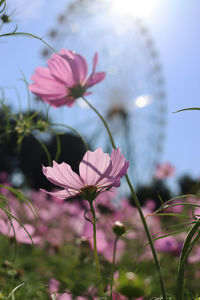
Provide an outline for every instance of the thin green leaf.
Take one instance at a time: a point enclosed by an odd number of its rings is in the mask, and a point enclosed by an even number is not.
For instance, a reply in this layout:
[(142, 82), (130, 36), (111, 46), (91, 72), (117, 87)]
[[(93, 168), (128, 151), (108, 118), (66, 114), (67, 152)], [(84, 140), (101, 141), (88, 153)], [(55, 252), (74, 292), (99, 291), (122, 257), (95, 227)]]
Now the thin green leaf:
[(35, 217), (37, 217), (37, 213), (29, 198), (28, 197), (18, 190), (12, 187), (2, 184), (0, 184), (0, 188), (4, 188), (11, 192), (18, 198), (20, 202), (25, 203), (30, 209)]
[[(7, 214), (6, 214), (10, 223), (10, 225), (12, 228), (13, 233), (14, 235), (14, 239), (15, 247), (14, 256), (12, 261), (14, 261), (16, 256), (17, 248), (16, 234), (15, 229), (12, 222), (12, 218)], [(0, 193), (0, 199), (3, 200), (4, 205), (5, 204), (9, 211), (10, 211), (10, 208), (6, 198), (2, 195)]]
[(160, 194), (158, 194), (158, 197), (161, 203), (162, 206), (164, 203), (164, 202)]
[(18, 289), (25, 284), (23, 283), (14, 288), (8, 296), (7, 299), (9, 299), (12, 295), (12, 299), (14, 299), (13, 296), (17, 289)]
[[(48, 107), (47, 105), (46, 112), (46, 122), (49, 122), (49, 111), (51, 107), (50, 104)], [(43, 103), (44, 103), (44, 102), (43, 101)]]
[(55, 161), (58, 161), (61, 151), (61, 144), (59, 135), (55, 135), (56, 137), (57, 149), (55, 159)]
[(7, 210), (0, 202), (0, 208), (10, 217), (16, 220), (21, 226), (25, 231), (29, 237), (31, 241), (33, 246), (35, 246), (33, 241), (32, 238), (27, 230), (21, 221), (16, 218), (13, 214), (11, 214), (9, 210)]
[(25, 83), (27, 93), (28, 105), (28, 114), (30, 111), (30, 106), (31, 108), (30, 102), (31, 104), (31, 99), (29, 90), (28, 85), (29, 84), (27, 80), (26, 79), (25, 75), (23, 71), (21, 71), (22, 77), (24, 77), (20, 79)]
[(184, 264), (188, 256), (189, 250), (191, 243), (192, 240), (194, 236), (199, 229), (200, 225), (200, 220), (198, 220), (191, 228), (188, 233), (183, 244), (182, 250), (180, 255), (178, 267), (177, 279), (176, 288), (176, 292), (177, 300), (183, 300), (184, 298)]
[(155, 209), (154, 214), (156, 214), (161, 211), (163, 210), (163, 206), (165, 206), (169, 203), (173, 201), (180, 200), (186, 198), (192, 197), (196, 199), (197, 199), (197, 196), (193, 194), (186, 194), (178, 196), (177, 196), (170, 199), (164, 202), (164, 204), (156, 210)]
[(18, 136), (17, 143), (18, 144), (17, 151), (20, 152), (21, 148), (21, 144), (23, 140), (26, 135), (24, 134), (20, 134), (22, 135)]
[(183, 112), (181, 111), (195, 110), (200, 110), (200, 108), (198, 107), (193, 107), (191, 108), (187, 108), (183, 109), (173, 112), (174, 113)]
[(180, 200), (186, 198), (192, 197), (196, 199), (197, 199), (197, 196), (194, 194), (183, 194), (185, 195), (180, 195), (172, 198), (166, 201), (165, 204), (176, 200)]
[(3, 7), (0, 11), (1, 14), (5, 9), (6, 7), (6, 0), (1, 0), (0, 3), (0, 8), (3, 4)]
[(39, 111), (35, 111), (32, 115), (28, 116), (28, 118), (26, 119), (30, 120), (35, 119), (33, 118), (39, 114)]
[(200, 207), (200, 205), (192, 203), (182, 202), (184, 203), (179, 203), (168, 205), (165, 206), (164, 204), (163, 209), (165, 209), (177, 206), (187, 206)]
[[(181, 229), (174, 231), (171, 232), (155, 238), (153, 238), (153, 241), (159, 240), (167, 237), (170, 236), (176, 235), (185, 231), (187, 231), (188, 227), (187, 229), (185, 228), (181, 228)], [(149, 243), (147, 243), (143, 246), (145, 247), (149, 245)]]
[(191, 243), (187, 253), (186, 254), (182, 261), (182, 264), (185, 263), (185, 262), (187, 258), (191, 252), (193, 248), (198, 240), (200, 236), (200, 232), (198, 232), (196, 236), (192, 242)]
[(173, 213), (159, 213), (158, 216), (170, 216), (181, 217), (185, 218), (192, 219), (192, 218), (186, 215), (179, 214)]
[(10, 33), (5, 33), (0, 35), (0, 37), (16, 36), (23, 36), (27, 37), (34, 38), (41, 41), (42, 42), (50, 49), (54, 52), (56, 53), (57, 51), (53, 48), (42, 38), (30, 33), (22, 32), (16, 32), (17, 28), (12, 32)]
[(187, 251), (183, 257), (181, 263), (181, 265), (184, 265), (187, 260), (188, 257), (192, 250), (194, 246), (198, 240), (200, 236), (200, 232), (198, 232), (196, 236), (192, 242), (190, 244)]
[(166, 226), (165, 229), (166, 230), (172, 229), (175, 228), (182, 227), (186, 225), (191, 225), (197, 222), (195, 221), (197, 220), (193, 220), (193, 221), (182, 222), (177, 224), (174, 224), (170, 226)]
[(33, 134), (32, 137), (34, 137), (35, 140), (40, 144), (44, 151), (47, 157), (48, 163), (50, 166), (52, 162), (50, 154), (45, 144), (34, 136)]
[(21, 104), (21, 100), (20, 95), (16, 87), (15, 86), (11, 87), (13, 88), (16, 94), (19, 106), (19, 111), (21, 112), (22, 111)]
[(2, 98), (0, 102), (2, 107), (2, 109), (5, 115), (6, 123), (5, 132), (6, 130), (5, 135), (7, 132), (10, 128), (10, 108), (4, 103), (5, 99), (4, 91), (2, 88)]

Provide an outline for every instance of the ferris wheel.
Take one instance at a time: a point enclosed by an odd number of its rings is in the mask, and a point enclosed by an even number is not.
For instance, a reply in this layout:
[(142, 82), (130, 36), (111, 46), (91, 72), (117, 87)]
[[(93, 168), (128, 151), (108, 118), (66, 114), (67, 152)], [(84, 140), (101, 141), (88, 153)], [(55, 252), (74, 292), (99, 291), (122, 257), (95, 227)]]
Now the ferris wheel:
[[(166, 101), (161, 63), (153, 41), (148, 30), (139, 19), (135, 19), (131, 14), (115, 11), (112, 1), (98, 0), (76, 0), (70, 2), (58, 17), (56, 25), (47, 33), (51, 44), (57, 49), (65, 48), (73, 50), (83, 55), (92, 66), (93, 55), (97, 51), (99, 56), (98, 71), (106, 71), (106, 79), (100, 84), (94, 87), (94, 92), (88, 99), (100, 112), (108, 123), (117, 145), (121, 147), (123, 153), (130, 162), (134, 185), (150, 183), (155, 167), (159, 162), (163, 147), (166, 123)], [(83, 100), (79, 99), (75, 108), (69, 112), (65, 109), (66, 114), (74, 115), (70, 120), (71, 124), (86, 136), (93, 148), (101, 146), (106, 151), (111, 147), (107, 135), (103, 126), (92, 111), (86, 106)], [(48, 49), (42, 49), (42, 56), (48, 56)], [(61, 113), (56, 110), (57, 115)]]

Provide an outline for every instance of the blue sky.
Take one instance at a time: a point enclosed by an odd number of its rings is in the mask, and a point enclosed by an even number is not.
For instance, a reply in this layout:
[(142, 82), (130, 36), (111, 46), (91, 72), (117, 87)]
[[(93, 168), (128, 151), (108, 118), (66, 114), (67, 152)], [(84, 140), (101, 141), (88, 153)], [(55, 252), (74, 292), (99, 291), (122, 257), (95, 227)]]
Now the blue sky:
[(168, 96), (168, 131), (165, 150), (162, 160), (168, 160), (176, 166), (178, 173), (188, 172), (197, 176), (200, 174), (199, 167), (199, 124), (200, 116), (198, 111), (190, 111), (177, 114), (172, 114), (172, 112), (185, 107), (200, 107), (200, 88), (199, 84), (200, 74), (200, 44), (198, 31), (200, 27), (200, 21), (198, 13), (200, 8), (200, 3), (197, 1), (172, 1), (162, 1), (162, 5), (158, 6), (154, 16), (149, 17), (147, 23), (151, 29), (152, 33), (155, 38), (162, 60), (166, 82), (166, 89)]
[[(199, 83), (200, 75), (200, 39), (199, 34), (200, 22), (199, 15), (200, 5), (199, 1), (193, 0), (188, 1), (184, 0), (150, 0), (146, 2), (152, 2), (152, 7), (145, 13), (141, 15), (143, 22), (149, 29), (161, 58), (165, 81), (165, 88), (167, 95), (167, 103), (168, 107), (167, 118), (167, 130), (163, 153), (161, 161), (170, 161), (177, 169), (177, 176), (186, 173), (200, 177), (199, 156), (199, 128), (200, 112), (196, 111), (191, 111), (175, 114), (171, 113), (182, 108), (200, 106), (200, 87)], [(39, 56), (42, 42), (23, 37), (10, 37), (5, 39), (1, 39), (0, 55), (1, 59), (0, 78), (1, 86), (13, 86), (22, 87), (22, 83), (18, 80), (21, 76), (20, 71), (24, 71), (25, 77), (29, 79), (36, 66), (42, 62)], [(58, 1), (40, 0), (33, 0), (31, 5), (29, 0), (13, 0), (8, 3), (8, 12), (17, 7), (14, 17), (19, 26), (19, 31), (29, 32), (45, 38), (48, 29), (52, 27), (55, 23), (55, 19), (58, 13), (62, 12), (63, 5), (70, 1), (64, 0), (59, 0), (59, 6), (57, 5)], [(14, 24), (10, 24), (8, 29), (14, 28)]]

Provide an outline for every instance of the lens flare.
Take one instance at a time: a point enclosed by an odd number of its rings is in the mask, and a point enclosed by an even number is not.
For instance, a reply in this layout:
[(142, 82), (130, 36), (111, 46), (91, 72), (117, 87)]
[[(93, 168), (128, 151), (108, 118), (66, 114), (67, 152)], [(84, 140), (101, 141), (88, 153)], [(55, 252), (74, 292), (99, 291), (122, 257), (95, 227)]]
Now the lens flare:
[(113, 8), (122, 13), (127, 13), (137, 17), (143, 17), (143, 16), (151, 14), (153, 7), (155, 7), (155, 0), (139, 0), (141, 1), (135, 0), (112, 0), (113, 6)]

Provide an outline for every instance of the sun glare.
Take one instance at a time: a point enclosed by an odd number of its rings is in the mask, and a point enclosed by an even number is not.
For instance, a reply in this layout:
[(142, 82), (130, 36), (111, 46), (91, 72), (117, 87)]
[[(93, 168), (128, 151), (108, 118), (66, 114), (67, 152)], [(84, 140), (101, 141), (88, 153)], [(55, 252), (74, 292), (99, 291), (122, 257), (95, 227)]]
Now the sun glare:
[(155, 8), (155, 1), (157, 0), (111, 0), (113, 4), (113, 9), (115, 9), (119, 11), (120, 12), (130, 14), (137, 17), (142, 17), (150, 14), (154, 6)]
[(136, 99), (135, 98), (133, 102), (134, 106), (139, 107), (137, 108), (141, 108), (145, 107), (153, 102), (153, 98), (152, 95), (140, 95), (142, 96), (138, 96)]

